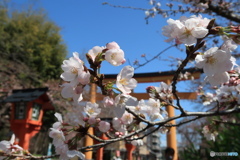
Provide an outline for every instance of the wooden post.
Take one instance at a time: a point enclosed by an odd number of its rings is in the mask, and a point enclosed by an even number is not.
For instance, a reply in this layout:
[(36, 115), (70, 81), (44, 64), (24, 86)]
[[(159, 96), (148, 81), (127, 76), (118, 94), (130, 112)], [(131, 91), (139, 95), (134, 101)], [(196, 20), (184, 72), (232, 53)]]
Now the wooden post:
[[(90, 101), (93, 103), (97, 102), (96, 101), (96, 85), (92, 83), (91, 85), (90, 94)], [(86, 135), (85, 142), (85, 146), (89, 146), (93, 145), (93, 139), (91, 137), (87, 136)], [(92, 160), (92, 151), (87, 151), (89, 152), (85, 152), (85, 159), (88, 160)], [(88, 129), (88, 133), (93, 135), (93, 129), (92, 127)]]
[[(101, 147), (101, 148), (97, 150), (97, 159), (95, 160), (105, 160), (103, 159), (104, 157), (103, 158), (104, 152), (104, 147)], [(100, 138), (104, 140), (108, 140), (108, 138), (103, 132)]]
[[(171, 127), (168, 133), (167, 134), (167, 147), (170, 147), (174, 149), (175, 153), (173, 159), (173, 160), (177, 160), (178, 158), (177, 140), (176, 137), (176, 127)], [(169, 105), (168, 107), (167, 105), (167, 109), (168, 115), (169, 117), (173, 117), (174, 115), (174, 107), (173, 107)], [(169, 122), (172, 124), (175, 124), (175, 120), (173, 120)], [(171, 84), (170, 80), (168, 80), (167, 83), (169, 85)]]
[(132, 156), (134, 149), (135, 151), (136, 146), (135, 146), (130, 143), (127, 143), (126, 141), (125, 146), (127, 150), (127, 160), (133, 160), (133, 156)]

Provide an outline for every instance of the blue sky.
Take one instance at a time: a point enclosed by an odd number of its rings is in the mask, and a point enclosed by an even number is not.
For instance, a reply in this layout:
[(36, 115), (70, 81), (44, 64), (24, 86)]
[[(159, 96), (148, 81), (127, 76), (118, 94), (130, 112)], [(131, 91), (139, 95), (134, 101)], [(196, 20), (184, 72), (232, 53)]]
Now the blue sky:
[[(165, 37), (161, 35), (161, 27), (166, 24), (167, 19), (160, 16), (150, 19), (148, 25), (146, 24), (144, 11), (134, 10), (130, 9), (114, 8), (107, 5), (102, 5), (103, 0), (35, 0), (13, 0), (15, 9), (25, 6), (30, 3), (34, 4), (34, 8), (43, 8), (51, 20), (61, 27), (61, 35), (68, 48), (68, 57), (70, 57), (74, 51), (81, 53), (86, 53), (90, 49), (96, 45), (103, 46), (107, 43), (112, 41), (116, 41), (124, 51), (127, 62), (123, 66), (113, 67), (104, 62), (102, 72), (107, 73), (118, 73), (122, 67), (129, 64), (128, 62), (132, 63), (137, 59), (144, 61), (140, 54), (146, 54), (149, 59), (171, 44), (164, 42)], [(136, 70), (136, 72), (153, 72), (171, 70), (167, 65), (170, 64), (163, 61), (155, 60), (153, 62)], [(151, 8), (147, 0), (123, 0), (108, 0), (109, 3), (118, 5), (139, 7), (146, 8)], [(185, 55), (174, 48), (163, 54), (162, 59), (169, 57), (167, 56), (180, 55)]]

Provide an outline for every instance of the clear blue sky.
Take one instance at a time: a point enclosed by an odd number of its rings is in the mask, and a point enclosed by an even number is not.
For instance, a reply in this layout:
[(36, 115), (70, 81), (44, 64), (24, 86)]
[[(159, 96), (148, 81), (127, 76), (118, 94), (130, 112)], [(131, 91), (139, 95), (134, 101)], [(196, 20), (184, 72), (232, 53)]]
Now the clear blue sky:
[[(116, 41), (125, 52), (125, 56), (128, 62), (122, 66), (114, 67), (104, 63), (103, 68), (103, 73), (118, 73), (122, 67), (129, 64), (130, 61), (132, 64), (135, 59), (144, 60), (139, 56), (142, 54), (146, 54), (149, 59), (151, 58), (165, 48), (171, 44), (164, 42), (165, 37), (161, 35), (161, 27), (166, 24), (167, 19), (160, 16), (150, 19), (148, 25), (146, 24), (144, 11), (134, 10), (130, 9), (114, 8), (107, 5), (102, 5), (103, 0), (27, 0), (12, 0), (14, 8), (20, 8), (25, 6), (30, 3), (34, 4), (34, 8), (43, 8), (51, 20), (61, 27), (61, 34), (65, 43), (67, 44), (68, 50), (68, 57), (72, 55), (72, 52), (76, 51), (80, 53), (85, 53), (95, 45), (104, 46), (107, 42)], [(153, 72), (171, 70), (167, 65), (170, 64), (163, 61), (155, 60), (153, 62), (136, 70), (136, 72)], [(151, 8), (147, 0), (108, 0), (108, 3), (125, 6), (131, 6), (143, 8)], [(184, 55), (184, 54), (174, 49), (172, 49), (162, 55), (161, 58), (166, 58), (171, 55)]]

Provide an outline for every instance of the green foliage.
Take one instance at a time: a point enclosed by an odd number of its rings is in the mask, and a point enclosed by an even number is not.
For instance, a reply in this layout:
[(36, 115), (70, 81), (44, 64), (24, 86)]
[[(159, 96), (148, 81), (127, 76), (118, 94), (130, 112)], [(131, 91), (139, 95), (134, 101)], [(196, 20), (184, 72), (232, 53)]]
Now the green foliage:
[(36, 12), (26, 11), (22, 12), (16, 11), (9, 12), (7, 8), (2, 5), (0, 8), (0, 56), (8, 60), (15, 61), (19, 61), (25, 64), (33, 71), (39, 73), (42, 79), (52, 79), (59, 78), (59, 74), (61, 73), (61, 64), (66, 55), (66, 46), (62, 42), (60, 34), (60, 28), (55, 25), (54, 23), (47, 19), (46, 15), (42, 12)]
[[(180, 154), (181, 159), (188, 160), (193, 160), (191, 159), (198, 160), (206, 160), (210, 159), (225, 160), (235, 160), (240, 159), (240, 124), (226, 123), (218, 123), (220, 124), (216, 124), (218, 129), (218, 136), (216, 136), (216, 141), (207, 141), (204, 137), (202, 133), (199, 134), (202, 136), (202, 142), (199, 148), (198, 148), (192, 144), (184, 149)], [(238, 152), (238, 156), (217, 156), (211, 157), (210, 154), (211, 151), (218, 152)], [(233, 115), (237, 118), (236, 119), (240, 118), (239, 114), (236, 115)]]

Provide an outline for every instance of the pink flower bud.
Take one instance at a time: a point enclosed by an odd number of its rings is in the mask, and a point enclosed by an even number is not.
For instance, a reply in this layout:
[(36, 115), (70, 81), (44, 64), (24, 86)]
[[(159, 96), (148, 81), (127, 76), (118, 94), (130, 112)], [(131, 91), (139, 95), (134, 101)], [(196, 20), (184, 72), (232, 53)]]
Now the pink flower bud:
[(96, 119), (94, 117), (90, 117), (88, 120), (88, 123), (91, 124), (91, 125), (96, 123)]
[(107, 132), (110, 128), (110, 123), (104, 121), (100, 121), (102, 122), (99, 122), (99, 126), (98, 127), (101, 132)]
[(107, 43), (106, 46), (107, 49), (120, 49), (120, 47), (117, 43), (113, 41), (114, 42)]

